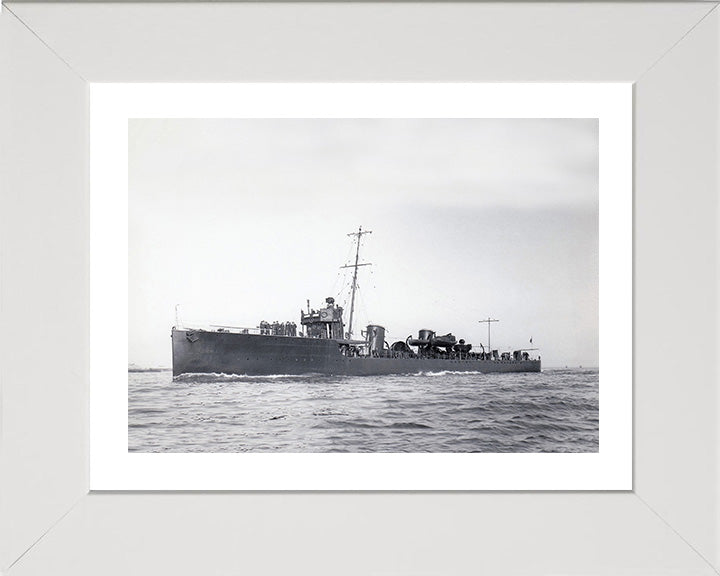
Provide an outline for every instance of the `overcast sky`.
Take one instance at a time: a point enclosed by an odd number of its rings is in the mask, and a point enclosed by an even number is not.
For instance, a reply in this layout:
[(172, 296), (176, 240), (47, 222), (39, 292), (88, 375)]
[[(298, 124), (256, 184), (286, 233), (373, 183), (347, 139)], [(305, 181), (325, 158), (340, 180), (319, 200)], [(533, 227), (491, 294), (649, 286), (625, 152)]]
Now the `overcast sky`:
[(369, 322), (385, 325), (391, 343), (424, 328), (487, 344), (487, 326), (477, 321), (488, 316), (501, 320), (490, 328), (493, 347), (508, 350), (537, 345), (545, 366), (598, 366), (598, 122), (594, 119), (388, 119), (301, 119), (293, 120), (139, 119), (129, 121), (129, 362), (145, 366), (171, 366), (170, 330), (175, 321), (176, 303), (186, 324), (221, 324), (254, 327), (262, 320), (296, 321), (308, 298), (316, 309), (331, 295), (341, 304), (348, 301), (349, 281), (339, 266), (351, 261), (351, 233), (361, 226), (374, 232), (361, 245), (361, 260), (374, 264), (360, 269), (356, 332)]

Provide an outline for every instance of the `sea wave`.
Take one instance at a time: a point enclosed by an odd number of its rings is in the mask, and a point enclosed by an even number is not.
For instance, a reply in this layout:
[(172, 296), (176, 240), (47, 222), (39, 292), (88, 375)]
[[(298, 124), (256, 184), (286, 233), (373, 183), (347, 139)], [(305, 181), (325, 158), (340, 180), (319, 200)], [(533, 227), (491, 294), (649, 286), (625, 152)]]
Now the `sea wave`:
[(424, 377), (428, 376), (433, 377), (439, 377), (451, 375), (466, 375), (470, 376), (477, 375), (482, 375), (486, 373), (479, 371), (462, 371), (443, 370), (439, 371), (431, 371), (415, 373), (409, 373), (405, 376), (413, 376)]
[(439, 371), (408, 375), (367, 376), (289, 375), (186, 374), (173, 379), (171, 372), (131, 372), (128, 376), (128, 449), (133, 452), (567, 452), (597, 452), (599, 446), (598, 371), (581, 370), (552, 370), (528, 374)]

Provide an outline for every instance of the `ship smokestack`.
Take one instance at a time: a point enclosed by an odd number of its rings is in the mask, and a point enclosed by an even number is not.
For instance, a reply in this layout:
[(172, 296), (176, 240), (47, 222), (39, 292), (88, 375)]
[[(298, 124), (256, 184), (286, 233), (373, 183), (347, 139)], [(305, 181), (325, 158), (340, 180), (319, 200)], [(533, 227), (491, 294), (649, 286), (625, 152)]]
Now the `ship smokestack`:
[(367, 328), (366, 335), (370, 356), (379, 357), (384, 355), (385, 337), (385, 328), (378, 325), (368, 325)]

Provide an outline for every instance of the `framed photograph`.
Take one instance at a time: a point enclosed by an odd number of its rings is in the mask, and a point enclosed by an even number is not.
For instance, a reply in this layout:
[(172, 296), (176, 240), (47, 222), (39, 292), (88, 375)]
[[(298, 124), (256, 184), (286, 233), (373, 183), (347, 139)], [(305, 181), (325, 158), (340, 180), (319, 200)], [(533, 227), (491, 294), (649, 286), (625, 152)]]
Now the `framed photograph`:
[[(101, 85), (91, 91), (91, 337), (91, 489), (629, 489), (631, 485), (631, 87), (627, 85), (265, 85), (179, 86)], [(495, 340), (490, 340), (493, 318), (481, 322), (479, 301), (495, 301), (513, 324), (532, 317), (532, 331), (495, 327)], [(377, 252), (374, 265), (388, 280), (371, 279), (359, 247), (366, 245), (370, 220), (378, 237), (395, 244)], [(309, 299), (294, 319), (293, 286), (328, 291), (318, 302)], [(554, 335), (544, 369), (537, 346), (543, 332)], [(453, 334), (451, 316), (465, 334), (488, 334), (476, 346)], [(275, 307), (285, 310), (282, 322), (252, 318)], [(598, 362), (602, 345), (615, 351)]]
[[(360, 543), (367, 552), (351, 572), (381, 574), (466, 572), (477, 568), (476, 543), (481, 542), (482, 570), (500, 573), (714, 574), (718, 568), (716, 324), (716, 247), (718, 20), (715, 3), (611, 4), (19, 4), (4, 6), (1, 21), (3, 97), (2, 323), (3, 483), (1, 569), (11, 574), (186, 571), (329, 572)], [(314, 546), (321, 541), (330, 556), (318, 567)], [(251, 549), (240, 558), (234, 552), (239, 538)]]

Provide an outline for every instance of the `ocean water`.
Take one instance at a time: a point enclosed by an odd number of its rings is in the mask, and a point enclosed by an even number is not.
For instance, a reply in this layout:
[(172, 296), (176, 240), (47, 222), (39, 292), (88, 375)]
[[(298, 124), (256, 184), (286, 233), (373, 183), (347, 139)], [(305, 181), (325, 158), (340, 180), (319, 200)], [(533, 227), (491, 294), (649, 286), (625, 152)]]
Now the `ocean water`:
[(129, 415), (128, 447), (131, 452), (553, 452), (597, 452), (599, 447), (598, 396), (599, 372), (595, 369), (547, 369), (540, 373), (515, 374), (439, 373), (371, 377), (305, 376), (258, 376), (188, 375), (173, 379), (170, 371), (129, 371)]

